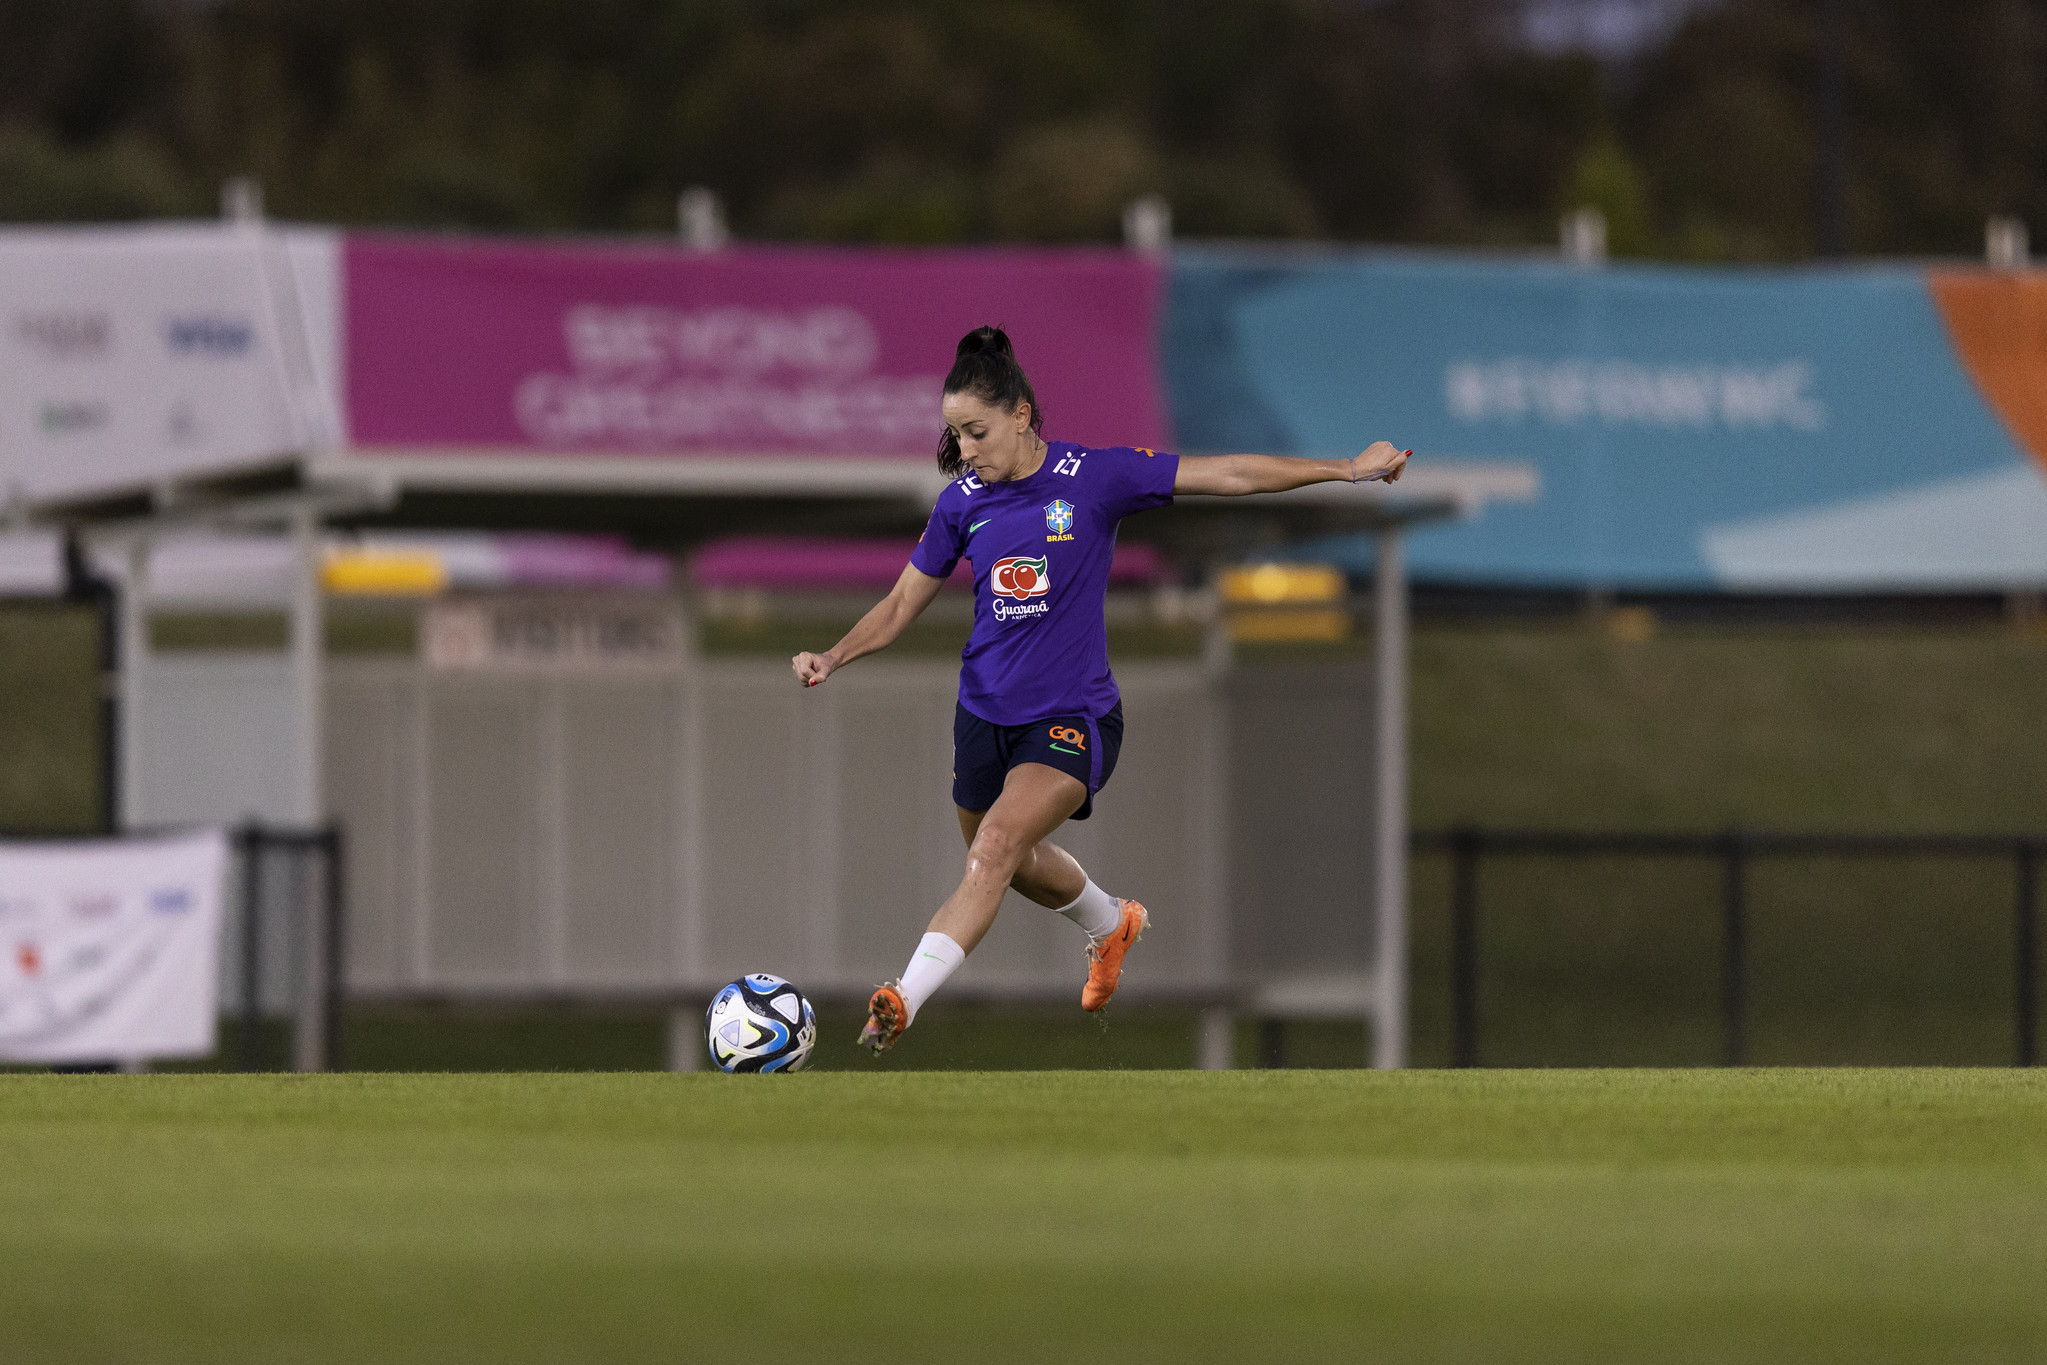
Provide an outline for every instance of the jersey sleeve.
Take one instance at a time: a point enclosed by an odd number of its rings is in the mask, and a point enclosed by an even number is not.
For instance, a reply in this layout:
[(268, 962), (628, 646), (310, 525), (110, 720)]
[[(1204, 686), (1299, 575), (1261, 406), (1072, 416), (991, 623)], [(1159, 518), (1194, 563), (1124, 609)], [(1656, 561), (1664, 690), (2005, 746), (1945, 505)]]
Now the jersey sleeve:
[(1179, 458), (1177, 454), (1145, 448), (1111, 447), (1091, 451), (1086, 458), (1093, 464), (1106, 505), (1119, 517), (1172, 503)]
[(948, 498), (942, 494), (933, 509), (925, 529), (911, 555), (910, 564), (926, 575), (941, 579), (949, 578), (964, 551), (959, 518), (954, 515)]

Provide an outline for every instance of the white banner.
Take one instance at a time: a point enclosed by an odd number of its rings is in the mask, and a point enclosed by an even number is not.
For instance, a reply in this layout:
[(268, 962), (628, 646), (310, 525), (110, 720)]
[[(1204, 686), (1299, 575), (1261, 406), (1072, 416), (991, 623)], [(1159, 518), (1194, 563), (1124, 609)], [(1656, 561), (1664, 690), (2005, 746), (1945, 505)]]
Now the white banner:
[(216, 1046), (219, 941), (229, 846), (219, 830), (160, 838), (0, 844), (0, 1060), (39, 1063), (98, 1062), (211, 1054)]
[(339, 444), (335, 407), (338, 244), (334, 233), (255, 225), (178, 225), (120, 228), (0, 230), (0, 499), (41, 499), (148, 488), (168, 478), (235, 470)]

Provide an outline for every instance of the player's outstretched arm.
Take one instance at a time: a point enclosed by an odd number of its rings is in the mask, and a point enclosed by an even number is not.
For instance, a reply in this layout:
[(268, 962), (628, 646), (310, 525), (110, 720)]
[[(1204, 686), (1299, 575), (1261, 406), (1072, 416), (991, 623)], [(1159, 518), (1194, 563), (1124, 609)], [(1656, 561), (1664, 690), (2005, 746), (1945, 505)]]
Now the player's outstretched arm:
[(1378, 441), (1352, 460), (1316, 460), (1248, 454), (1180, 458), (1174, 485), (1174, 495), (1202, 494), (1232, 496), (1283, 491), (1316, 483), (1339, 481), (1355, 483), (1379, 480), (1391, 483), (1399, 478), (1413, 451), (1396, 449), (1390, 442)]
[(806, 686), (816, 686), (842, 665), (887, 647), (933, 602), (944, 580), (926, 574), (907, 564), (896, 585), (831, 649), (821, 654), (802, 651), (791, 659), (796, 677)]

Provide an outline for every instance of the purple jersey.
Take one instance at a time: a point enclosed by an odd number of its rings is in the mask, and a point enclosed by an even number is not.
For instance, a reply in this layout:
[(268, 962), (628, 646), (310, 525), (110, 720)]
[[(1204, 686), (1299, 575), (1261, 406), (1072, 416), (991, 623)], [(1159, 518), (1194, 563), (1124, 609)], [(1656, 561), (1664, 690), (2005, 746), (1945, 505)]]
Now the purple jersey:
[(995, 725), (1024, 725), (1048, 716), (1080, 714), (1100, 718), (1118, 703), (1119, 693), (1107, 659), (1104, 605), (1118, 523), (1130, 513), (1171, 503), (1179, 456), (1129, 447), (1091, 448), (1051, 441), (1039, 470), (1027, 478), (987, 486), (971, 473), (943, 490), (910, 562), (922, 573), (944, 579), (964, 556), (974, 567), (975, 620), (962, 660), (960, 702), (968, 711)]

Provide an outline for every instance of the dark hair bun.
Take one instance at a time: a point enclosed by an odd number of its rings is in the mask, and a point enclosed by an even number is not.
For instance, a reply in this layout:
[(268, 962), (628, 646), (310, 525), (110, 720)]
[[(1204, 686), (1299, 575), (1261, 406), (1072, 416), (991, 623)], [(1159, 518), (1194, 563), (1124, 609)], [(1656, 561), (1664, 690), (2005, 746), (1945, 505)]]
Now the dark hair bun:
[[(1043, 413), (1005, 332), (998, 326), (981, 326), (968, 333), (959, 341), (955, 359), (941, 391), (945, 395), (968, 393), (1008, 414), (1018, 411), (1021, 404), (1029, 403), (1029, 429), (1042, 435)], [(956, 433), (948, 426), (942, 436), (937, 453), (938, 465), (948, 478), (958, 478), (967, 470)]]
[(960, 341), (956, 349), (956, 358), (986, 352), (1014, 356), (1013, 347), (1005, 332), (998, 326), (981, 326), (966, 334)]

